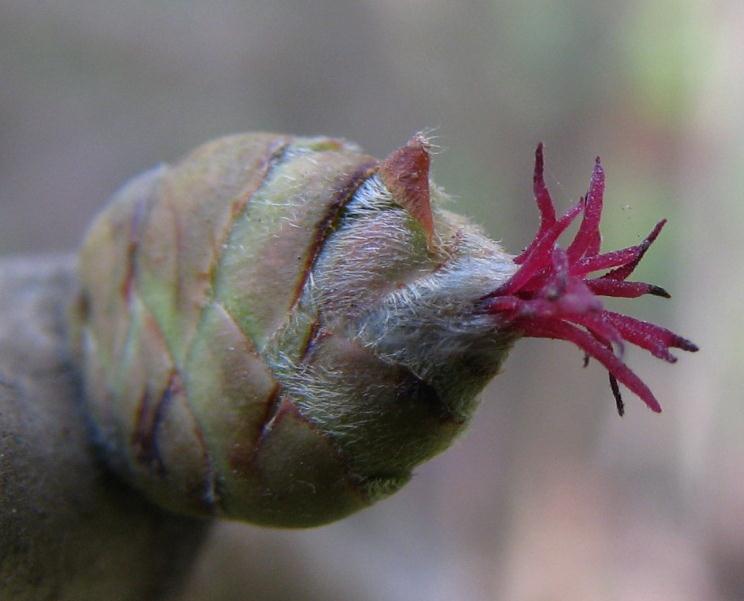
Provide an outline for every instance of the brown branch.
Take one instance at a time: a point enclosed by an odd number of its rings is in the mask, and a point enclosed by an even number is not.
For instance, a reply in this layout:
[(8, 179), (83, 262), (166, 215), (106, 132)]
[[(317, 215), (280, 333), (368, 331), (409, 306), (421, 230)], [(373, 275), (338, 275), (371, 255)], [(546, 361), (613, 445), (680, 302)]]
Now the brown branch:
[(154, 601), (174, 592), (199, 548), (210, 523), (165, 513), (116, 480), (102, 467), (89, 443), (76, 370), (72, 367), (67, 350), (64, 313), (76, 289), (72, 257), (0, 259), (0, 599), (19, 601), (48, 599), (84, 601), (89, 600)]

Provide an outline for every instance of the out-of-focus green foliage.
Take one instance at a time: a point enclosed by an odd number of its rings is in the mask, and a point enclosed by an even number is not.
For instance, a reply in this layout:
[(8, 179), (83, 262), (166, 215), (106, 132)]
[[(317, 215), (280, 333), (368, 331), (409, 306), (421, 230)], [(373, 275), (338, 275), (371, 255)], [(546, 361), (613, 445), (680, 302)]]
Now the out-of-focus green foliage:
[(707, 73), (711, 65), (715, 28), (709, 10), (704, 3), (692, 1), (657, 0), (653, 2), (638, 2), (635, 11), (628, 17), (627, 32), (623, 39), (627, 54), (626, 63), (631, 95), (639, 113), (652, 123), (664, 125), (673, 130), (685, 127), (685, 122), (695, 109), (696, 94), (705, 83)]

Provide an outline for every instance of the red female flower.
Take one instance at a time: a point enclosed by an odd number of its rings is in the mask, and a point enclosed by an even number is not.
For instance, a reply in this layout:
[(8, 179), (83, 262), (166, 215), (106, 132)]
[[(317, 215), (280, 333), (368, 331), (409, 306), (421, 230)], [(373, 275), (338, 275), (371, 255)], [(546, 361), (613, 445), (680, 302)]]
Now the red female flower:
[[(627, 341), (647, 350), (657, 357), (669, 362), (677, 361), (668, 349), (675, 348), (693, 352), (699, 349), (694, 343), (660, 326), (604, 309), (599, 296), (634, 298), (646, 294), (669, 298), (670, 294), (655, 284), (626, 281), (660, 232), (666, 221), (660, 221), (639, 245), (600, 254), (600, 226), (605, 180), (604, 171), (597, 157), (587, 194), (558, 218), (543, 176), (543, 148), (541, 144), (537, 147), (534, 174), (534, 195), (542, 218), (533, 242), (513, 261), (520, 267), (508, 281), (485, 297), (487, 311), (503, 320), (502, 327), (511, 329), (521, 336), (560, 339), (572, 342), (584, 350), (586, 362), (592, 356), (609, 370), (610, 383), (620, 416), (625, 412), (618, 384), (622, 383), (641, 398), (654, 412), (661, 412), (660, 405), (648, 387), (623, 361), (623, 342)], [(565, 250), (557, 244), (558, 238), (580, 213), (584, 217), (573, 240)], [(589, 275), (600, 270), (610, 270), (597, 278)]]

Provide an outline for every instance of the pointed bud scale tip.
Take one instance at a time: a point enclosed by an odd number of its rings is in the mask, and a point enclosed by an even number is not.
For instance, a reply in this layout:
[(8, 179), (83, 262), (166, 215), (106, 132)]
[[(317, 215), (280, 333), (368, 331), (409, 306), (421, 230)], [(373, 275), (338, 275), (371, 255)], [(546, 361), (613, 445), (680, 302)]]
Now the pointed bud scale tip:
[(433, 219), (430, 202), (429, 176), (430, 160), (428, 139), (420, 133), (409, 140), (406, 145), (394, 151), (380, 163), (379, 172), (383, 182), (391, 193), (394, 201), (411, 214), (419, 223), (423, 229), (429, 245), (433, 235)]
[[(658, 285), (626, 281), (660, 232), (666, 221), (660, 221), (640, 244), (617, 251), (600, 253), (601, 234), (599, 229), (603, 202), (605, 176), (600, 159), (596, 158), (587, 195), (557, 219), (555, 206), (544, 181), (543, 143), (537, 146), (533, 179), (535, 200), (540, 214), (540, 225), (534, 239), (514, 261), (519, 267), (507, 282), (484, 298), (486, 311), (499, 318), (499, 327), (525, 337), (551, 338), (572, 342), (590, 357), (600, 362), (609, 372), (611, 388), (620, 416), (625, 412), (618, 382), (622, 384), (642, 399), (652, 411), (661, 412), (661, 406), (647, 386), (622, 360), (622, 340), (638, 346), (669, 363), (677, 360), (668, 350), (674, 348), (694, 352), (699, 349), (695, 344), (660, 326), (604, 309), (598, 296), (633, 298), (648, 294), (669, 299), (669, 293)], [(565, 251), (557, 245), (558, 237), (580, 213), (583, 217), (577, 233)], [(611, 270), (601, 276), (589, 278), (588, 274), (605, 269)]]

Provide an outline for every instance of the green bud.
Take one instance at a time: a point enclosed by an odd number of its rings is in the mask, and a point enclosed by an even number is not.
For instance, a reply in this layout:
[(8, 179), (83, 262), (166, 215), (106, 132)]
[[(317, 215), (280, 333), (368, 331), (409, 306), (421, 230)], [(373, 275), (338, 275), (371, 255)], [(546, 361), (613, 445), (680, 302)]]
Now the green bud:
[[(173, 167), (161, 166), (127, 183), (92, 225), (80, 254), (80, 297), (72, 316), (94, 434), (112, 468), (159, 505), (186, 514), (217, 515), (271, 526), (308, 527), (336, 520), (391, 494), (409, 480), (413, 467), (447, 448), (471, 418), (478, 393), (499, 370), (513, 342), (520, 336), (539, 335), (581, 342), (563, 322), (574, 317), (600, 340), (615, 335), (590, 321), (599, 305), (579, 288), (557, 257), (551, 267), (549, 250), (571, 215), (553, 224), (542, 198), (543, 226), (523, 267), (467, 220), (441, 209), (445, 193), (429, 182), (428, 142), (420, 135), (379, 162), (347, 142), (328, 138), (301, 138), (269, 134), (247, 134), (223, 138), (202, 146)], [(599, 251), (594, 221), (579, 233), (589, 242), (568, 258), (574, 262)], [(630, 377), (598, 349), (582, 347), (646, 400)], [(597, 206), (587, 202), (586, 219), (598, 220)], [(543, 300), (535, 282), (550, 285), (550, 297)]]

